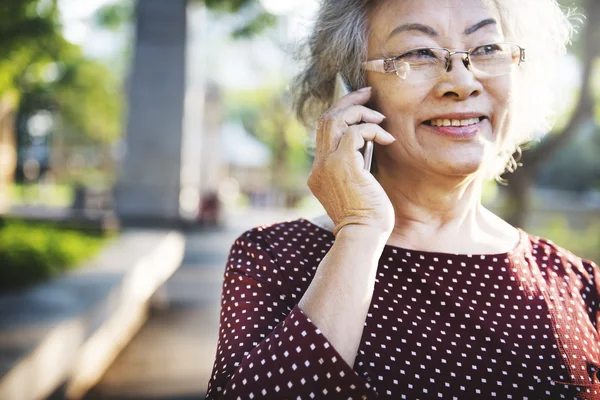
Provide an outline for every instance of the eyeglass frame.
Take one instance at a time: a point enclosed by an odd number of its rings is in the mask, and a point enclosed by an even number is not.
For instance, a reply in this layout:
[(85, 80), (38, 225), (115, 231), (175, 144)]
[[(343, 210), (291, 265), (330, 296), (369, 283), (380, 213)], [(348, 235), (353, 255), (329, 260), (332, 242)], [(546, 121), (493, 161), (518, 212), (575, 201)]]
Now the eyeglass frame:
[(478, 48), (490, 45), (496, 45), (503, 44), (512, 45), (518, 47), (520, 51), (518, 63), (515, 65), (519, 66), (522, 62), (526, 62), (526, 53), (524, 48), (514, 43), (506, 42), (497, 42), (495, 43), (491, 43), (479, 45), (466, 50), (458, 51), (453, 51), (446, 48), (422, 47), (411, 49), (397, 56), (366, 61), (362, 63), (363, 69), (366, 71), (385, 73), (395, 73), (400, 77), (399, 72), (395, 65), (395, 61), (411, 52), (419, 50), (441, 50), (445, 51), (449, 54), (446, 60), (445, 70), (446, 74), (452, 64), (452, 56), (456, 54), (466, 54), (466, 57), (461, 59), (466, 68), (472, 72), (474, 72), (469, 68), (472, 64), (470, 57), (470, 53), (474, 50)]

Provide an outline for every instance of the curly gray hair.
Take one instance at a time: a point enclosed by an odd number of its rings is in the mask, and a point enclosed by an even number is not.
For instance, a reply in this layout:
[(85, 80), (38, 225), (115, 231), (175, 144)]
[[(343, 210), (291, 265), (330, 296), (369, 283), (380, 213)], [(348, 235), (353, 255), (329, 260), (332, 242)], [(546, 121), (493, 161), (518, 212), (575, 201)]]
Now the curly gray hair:
[[(554, 87), (549, 80), (549, 66), (555, 63), (556, 57), (564, 54), (573, 32), (570, 10), (563, 11), (556, 0), (486, 0), (497, 8), (506, 40), (520, 44), (527, 52), (527, 62), (522, 65), (517, 75), (519, 94), (513, 105), (511, 130), (500, 150), (500, 154), (489, 170), (488, 176), (497, 178), (506, 171), (513, 172), (518, 165), (512, 154), (520, 153), (520, 146), (530, 141), (535, 135), (549, 130), (554, 113), (555, 97)], [(321, 7), (311, 34), (303, 47), (300, 58), (304, 63), (304, 67), (293, 82), (292, 89), (295, 95), (295, 107), (298, 118), (308, 127), (314, 127), (314, 122), (332, 105), (336, 73), (341, 72), (353, 90), (365, 86), (365, 73), (360, 64), (367, 58), (367, 44), (370, 34), (369, 17), (385, 0), (322, 0)]]

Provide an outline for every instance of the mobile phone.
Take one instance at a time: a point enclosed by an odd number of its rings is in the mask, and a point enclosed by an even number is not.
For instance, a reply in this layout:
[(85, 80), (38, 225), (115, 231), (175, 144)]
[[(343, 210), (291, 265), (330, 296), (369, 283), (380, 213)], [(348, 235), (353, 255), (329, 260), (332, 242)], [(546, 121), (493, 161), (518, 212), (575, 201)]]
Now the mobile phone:
[[(343, 77), (341, 73), (336, 73), (336, 82), (335, 86), (334, 95), (336, 100), (342, 97), (351, 92), (351, 90), (349, 86)], [(373, 153), (373, 141), (367, 141), (361, 151), (363, 155), (364, 161), (364, 169), (370, 172), (372, 163)]]

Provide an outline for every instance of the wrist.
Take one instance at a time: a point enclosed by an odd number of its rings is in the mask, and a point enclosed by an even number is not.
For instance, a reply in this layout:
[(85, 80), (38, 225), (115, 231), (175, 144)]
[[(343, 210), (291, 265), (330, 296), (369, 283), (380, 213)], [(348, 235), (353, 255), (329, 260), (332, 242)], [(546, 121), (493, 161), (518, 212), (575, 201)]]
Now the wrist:
[(352, 245), (380, 247), (382, 248), (386, 244), (391, 232), (378, 226), (354, 224), (347, 224), (339, 229), (336, 235), (336, 241), (341, 241)]

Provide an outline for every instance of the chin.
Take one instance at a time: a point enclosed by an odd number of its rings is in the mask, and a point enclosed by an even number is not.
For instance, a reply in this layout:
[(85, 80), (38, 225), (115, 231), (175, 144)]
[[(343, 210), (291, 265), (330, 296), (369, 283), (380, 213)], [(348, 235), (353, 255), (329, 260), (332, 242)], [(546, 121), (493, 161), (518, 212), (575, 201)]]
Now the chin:
[(449, 176), (462, 177), (467, 177), (479, 175), (483, 173), (485, 169), (482, 163), (475, 163), (469, 164), (465, 163), (463, 164), (450, 166), (443, 171), (442, 170), (442, 174)]
[(462, 152), (458, 154), (454, 153), (455, 154), (450, 153), (451, 157), (447, 157), (441, 162), (436, 164), (436, 169), (440, 174), (459, 177), (475, 176), (484, 173), (488, 167), (486, 162), (487, 156), (485, 152), (481, 151), (479, 152), (470, 152), (466, 154)]

